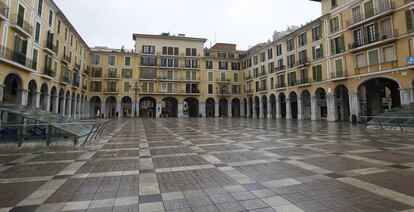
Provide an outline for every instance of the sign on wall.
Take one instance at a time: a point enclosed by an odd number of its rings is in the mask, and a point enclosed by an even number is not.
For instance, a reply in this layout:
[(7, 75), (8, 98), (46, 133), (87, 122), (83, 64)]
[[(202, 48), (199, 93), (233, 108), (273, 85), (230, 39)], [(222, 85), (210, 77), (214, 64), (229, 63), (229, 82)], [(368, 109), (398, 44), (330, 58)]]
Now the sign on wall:
[(407, 58), (407, 65), (414, 65), (414, 56), (411, 56)]

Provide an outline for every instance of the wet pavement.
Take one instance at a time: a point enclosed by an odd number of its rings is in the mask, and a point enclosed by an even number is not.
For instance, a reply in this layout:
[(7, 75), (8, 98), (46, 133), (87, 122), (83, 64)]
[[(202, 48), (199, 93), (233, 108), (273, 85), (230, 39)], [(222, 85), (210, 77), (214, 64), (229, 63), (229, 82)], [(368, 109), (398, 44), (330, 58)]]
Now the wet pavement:
[(384, 132), (366, 129), (364, 125), (351, 125), (347, 123), (338, 123), (249, 119), (152, 119), (138, 120), (128, 119), (115, 121), (102, 138), (85, 147), (75, 149), (67, 147), (14, 150), (0, 150), (0, 211), (184, 211), (347, 211), (408, 211), (414, 209), (414, 134), (399, 132)]

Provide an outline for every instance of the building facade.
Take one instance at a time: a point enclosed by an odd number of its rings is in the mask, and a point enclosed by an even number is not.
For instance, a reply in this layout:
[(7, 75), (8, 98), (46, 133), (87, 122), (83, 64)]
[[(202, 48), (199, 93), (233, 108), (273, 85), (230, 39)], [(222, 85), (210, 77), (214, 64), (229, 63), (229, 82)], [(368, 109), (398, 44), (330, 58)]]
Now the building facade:
[(166, 33), (159, 35), (134, 34), (135, 50), (130, 50), (101, 47), (89, 48), (52, 0), (5, 0), (0, 3), (0, 98), (4, 102), (18, 104), (76, 118), (118, 117), (237, 117), (304, 119), (336, 121), (356, 121), (365, 116), (374, 116), (393, 108), (414, 104), (414, 1), (407, 0), (321, 0), (322, 17), (274, 38), (271, 42), (261, 43), (245, 51), (238, 51), (235, 44), (218, 43), (210, 48), (205, 48), (206, 39)]

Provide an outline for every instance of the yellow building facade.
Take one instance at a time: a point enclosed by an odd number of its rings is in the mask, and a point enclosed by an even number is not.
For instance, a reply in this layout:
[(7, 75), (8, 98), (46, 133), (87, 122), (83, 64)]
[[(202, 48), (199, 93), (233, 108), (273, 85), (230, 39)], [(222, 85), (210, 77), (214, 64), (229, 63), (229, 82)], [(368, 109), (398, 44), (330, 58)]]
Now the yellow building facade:
[(337, 121), (359, 121), (361, 117), (378, 115), (390, 109), (413, 104), (414, 100), (414, 40), (414, 2), (409, 0), (321, 0), (322, 16), (298, 28), (294, 28), (266, 43), (260, 43), (244, 52), (237, 49), (235, 44), (218, 43), (209, 48), (205, 48), (206, 39), (164, 33), (160, 35), (134, 34), (135, 50), (130, 50), (88, 46), (52, 0), (36, 0), (28, 2), (23, 0), (1, 0), (0, 5), (0, 99), (5, 102), (18, 104), (76, 118), (119, 117), (239, 117), (302, 119)]

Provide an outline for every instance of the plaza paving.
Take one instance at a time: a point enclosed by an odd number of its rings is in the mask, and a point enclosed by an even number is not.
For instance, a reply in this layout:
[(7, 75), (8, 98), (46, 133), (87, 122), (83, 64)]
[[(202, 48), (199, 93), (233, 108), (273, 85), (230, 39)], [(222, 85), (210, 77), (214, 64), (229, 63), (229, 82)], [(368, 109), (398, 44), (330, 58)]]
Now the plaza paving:
[(367, 130), (364, 125), (302, 121), (287, 121), (248, 119), (190, 119), (138, 120), (126, 119), (113, 122), (103, 138), (85, 147), (77, 149), (66, 147), (44, 149), (0, 150), (0, 211), (184, 211), (361, 211), (407, 211), (414, 208), (414, 135), (408, 133)]

